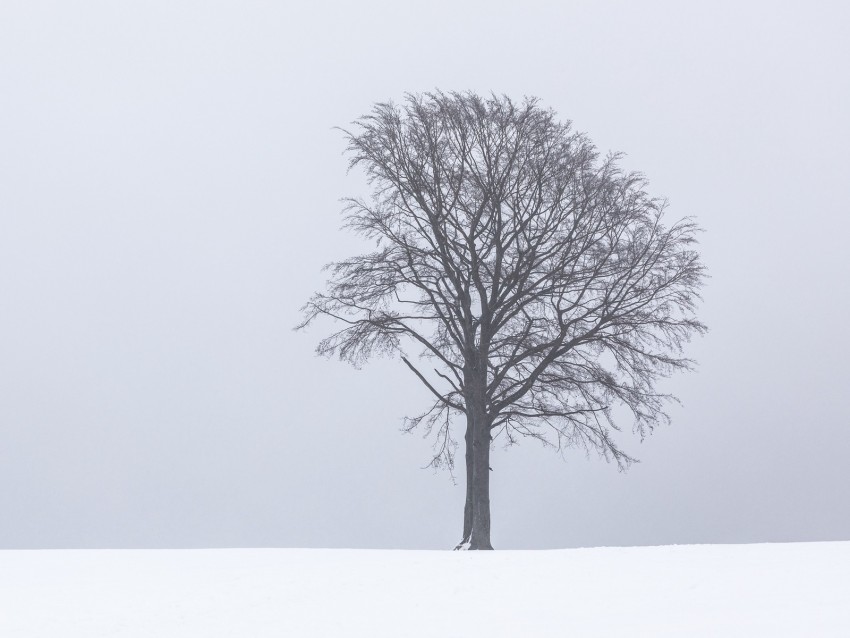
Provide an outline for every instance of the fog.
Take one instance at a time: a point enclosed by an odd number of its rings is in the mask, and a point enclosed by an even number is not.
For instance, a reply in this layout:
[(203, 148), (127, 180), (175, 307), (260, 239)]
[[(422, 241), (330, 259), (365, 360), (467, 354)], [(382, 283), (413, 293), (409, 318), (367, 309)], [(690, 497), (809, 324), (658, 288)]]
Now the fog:
[(341, 127), (367, 111), (373, 103), (435, 88), (537, 96), (606, 151), (624, 151), (623, 166), (646, 173), (652, 193), (670, 198), (669, 219), (694, 215), (704, 229), (700, 248), (710, 274), (699, 315), (711, 330), (687, 349), (699, 368), (663, 384), (683, 401), (670, 411), (674, 422), (641, 442), (624, 422), (619, 442), (642, 461), (626, 472), (578, 449), (560, 456), (530, 441), (492, 456), (493, 545), (516, 548), (850, 539), (850, 411), (847, 406), (850, 370), (847, 176), (850, 172), (848, 5), (839, 2), (690, 4), (654, 2), (485, 3), (43, 2), (4, 1), (0, 19), (0, 548), (237, 546), (450, 548), (460, 539), (464, 490), (446, 473), (427, 470), (432, 440), (400, 433), (402, 418), (427, 405), (427, 392), (399, 360), (380, 359), (360, 369), (312, 354), (328, 323), (294, 333), (301, 305), (324, 281), (323, 264), (366, 249), (360, 240), (340, 230), (340, 197), (366, 192), (361, 174), (347, 169)]

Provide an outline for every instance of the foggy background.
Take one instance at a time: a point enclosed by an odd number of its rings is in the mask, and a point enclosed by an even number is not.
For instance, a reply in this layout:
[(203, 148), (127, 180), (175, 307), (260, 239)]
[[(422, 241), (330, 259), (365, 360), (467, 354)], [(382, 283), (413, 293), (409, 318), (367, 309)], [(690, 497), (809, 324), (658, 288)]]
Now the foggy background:
[(313, 348), (329, 324), (296, 334), (300, 306), (325, 280), (320, 266), (366, 248), (354, 237), (340, 231), (339, 198), (366, 192), (360, 173), (347, 174), (340, 127), (367, 111), (373, 102), (437, 88), (538, 96), (601, 148), (628, 153), (623, 166), (647, 173), (652, 193), (670, 198), (669, 219), (693, 214), (704, 228), (701, 251), (710, 274), (699, 316), (711, 329), (687, 351), (701, 366), (662, 386), (681, 396), (671, 424), (641, 443), (625, 423), (619, 442), (643, 461), (625, 473), (577, 449), (563, 458), (531, 441), (492, 457), (493, 545), (498, 548), (850, 539), (850, 476), (848, 203), (850, 87), (847, 4), (842, 2), (621, 2), (286, 3), (282, 2), (50, 2), (4, 0), (0, 13), (0, 548), (260, 546), (450, 548), (460, 539), (464, 490), (445, 474), (421, 469), (430, 459), (431, 441), (399, 432), (402, 417), (426, 405), (427, 393), (399, 360), (378, 360), (361, 370), (313, 356)]

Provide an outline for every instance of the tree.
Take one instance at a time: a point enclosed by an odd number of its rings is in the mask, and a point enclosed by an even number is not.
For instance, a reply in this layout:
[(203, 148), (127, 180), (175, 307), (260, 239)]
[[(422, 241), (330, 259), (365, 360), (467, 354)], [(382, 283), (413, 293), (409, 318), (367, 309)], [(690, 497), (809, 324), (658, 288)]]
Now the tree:
[[(345, 199), (345, 227), (376, 243), (374, 251), (331, 264), (327, 291), (315, 294), (304, 307), (303, 327), (324, 315), (342, 323), (316, 350), (359, 365), (376, 353), (397, 354), (430, 393), (434, 404), (405, 423), (408, 430), (421, 426), (437, 436), (432, 466), (453, 465), (456, 444), (452, 426), (458, 417), (463, 419), (467, 493), (461, 546), (490, 550), (489, 456), (494, 439), (502, 435), (509, 445), (529, 436), (557, 449), (575, 445), (594, 450), (623, 468), (634, 460), (614, 442), (614, 407), (627, 406), (641, 437), (669, 418), (664, 408), (673, 397), (655, 389), (658, 379), (693, 365), (682, 353), (684, 343), (707, 328), (693, 314), (705, 272), (695, 248), (696, 223), (689, 217), (667, 226), (661, 221), (667, 202), (647, 195), (644, 176), (619, 169), (617, 154), (601, 157), (587, 137), (530, 98), (518, 104), (507, 97), (440, 92), (407, 96), (403, 104), (380, 103), (345, 131), (351, 167), (363, 168), (374, 191), (369, 199)], [(405, 349), (412, 345), (421, 351), (415, 359)]]

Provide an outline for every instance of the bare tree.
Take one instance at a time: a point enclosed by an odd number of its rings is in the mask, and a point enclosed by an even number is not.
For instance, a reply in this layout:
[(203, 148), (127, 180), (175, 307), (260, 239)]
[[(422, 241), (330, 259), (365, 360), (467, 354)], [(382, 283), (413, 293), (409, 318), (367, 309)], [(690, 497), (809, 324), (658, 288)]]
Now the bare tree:
[[(326, 292), (315, 294), (305, 306), (302, 328), (321, 315), (341, 321), (340, 329), (321, 341), (316, 351), (358, 364), (378, 352), (396, 354), (432, 394), (433, 405), (405, 423), (410, 430), (420, 425), (437, 436), (433, 466), (452, 465), (456, 445), (452, 428), (456, 416), (464, 420), (467, 493), (462, 544), (472, 549), (490, 549), (489, 471), (492, 441), (501, 434), (509, 444), (528, 436), (555, 447), (578, 446), (595, 450), (624, 467), (634, 460), (615, 443), (612, 407), (626, 405), (641, 437), (668, 417), (664, 410), (670, 396), (656, 391), (656, 380), (693, 364), (681, 355), (683, 344), (706, 327), (693, 314), (704, 272), (695, 248), (696, 224), (688, 218), (667, 226), (661, 223), (666, 201), (648, 196), (644, 177), (618, 169), (616, 155), (601, 157), (589, 140), (530, 98), (517, 103), (506, 97), (441, 92), (408, 96), (403, 104), (381, 103), (346, 131), (351, 166), (364, 169), (375, 191), (369, 200), (347, 199), (345, 226), (376, 243), (375, 251), (331, 264)], [(418, 358), (408, 355), (405, 346), (418, 347)]]

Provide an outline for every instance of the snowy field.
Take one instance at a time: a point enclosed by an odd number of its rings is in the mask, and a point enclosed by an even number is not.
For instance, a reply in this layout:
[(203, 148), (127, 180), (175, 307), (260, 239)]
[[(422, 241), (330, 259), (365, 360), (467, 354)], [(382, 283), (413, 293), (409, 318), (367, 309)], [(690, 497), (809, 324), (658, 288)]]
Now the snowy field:
[(850, 637), (850, 542), (679, 546), (538, 551), (459, 552), (281, 549), (0, 551), (0, 637), (7, 638), (179, 637), (183, 638), (336, 637), (450, 638), (634, 636), (801, 637)]

